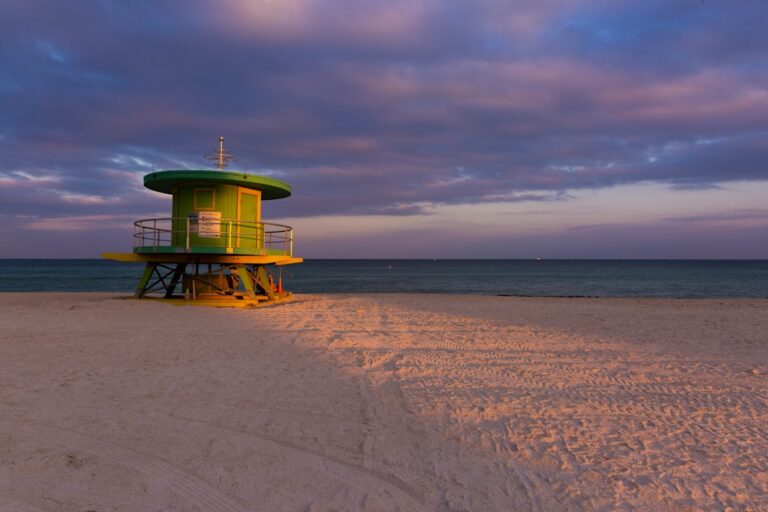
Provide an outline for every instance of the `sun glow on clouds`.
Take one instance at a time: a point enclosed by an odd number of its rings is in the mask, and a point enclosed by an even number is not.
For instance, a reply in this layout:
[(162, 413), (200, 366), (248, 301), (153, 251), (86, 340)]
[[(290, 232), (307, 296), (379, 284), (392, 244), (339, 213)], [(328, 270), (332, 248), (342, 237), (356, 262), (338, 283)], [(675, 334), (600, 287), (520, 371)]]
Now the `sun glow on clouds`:
[(219, 20), (227, 29), (274, 41), (292, 42), (303, 39), (309, 39), (351, 43), (366, 41), (376, 41), (383, 44), (396, 46), (402, 44), (404, 39), (413, 40), (426, 6), (435, 2), (415, 2), (399, 0), (384, 2), (369, 0), (343, 2), (344, 5), (329, 6), (326, 2), (319, 0), (253, 0), (244, 2), (240, 0), (223, 0), (221, 10), (228, 14)]

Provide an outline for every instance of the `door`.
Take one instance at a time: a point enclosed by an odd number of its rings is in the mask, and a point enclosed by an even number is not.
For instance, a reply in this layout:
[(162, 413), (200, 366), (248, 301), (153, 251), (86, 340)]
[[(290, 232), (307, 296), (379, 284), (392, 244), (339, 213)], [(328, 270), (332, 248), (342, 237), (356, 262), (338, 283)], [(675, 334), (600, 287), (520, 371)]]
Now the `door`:
[(238, 188), (238, 219), (237, 242), (236, 246), (241, 249), (256, 252), (260, 251), (263, 246), (263, 231), (260, 226), (260, 208), (261, 192), (242, 188)]

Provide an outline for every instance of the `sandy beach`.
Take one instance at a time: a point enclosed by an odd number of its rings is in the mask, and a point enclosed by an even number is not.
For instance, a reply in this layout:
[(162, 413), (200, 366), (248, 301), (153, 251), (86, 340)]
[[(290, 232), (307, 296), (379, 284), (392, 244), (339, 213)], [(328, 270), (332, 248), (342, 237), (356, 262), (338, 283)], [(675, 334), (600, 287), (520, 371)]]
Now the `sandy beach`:
[(254, 310), (182, 307), (97, 293), (2, 293), (0, 307), (0, 511), (347, 511), (768, 510), (768, 300), (559, 299), (422, 295), (301, 295), (293, 303)]

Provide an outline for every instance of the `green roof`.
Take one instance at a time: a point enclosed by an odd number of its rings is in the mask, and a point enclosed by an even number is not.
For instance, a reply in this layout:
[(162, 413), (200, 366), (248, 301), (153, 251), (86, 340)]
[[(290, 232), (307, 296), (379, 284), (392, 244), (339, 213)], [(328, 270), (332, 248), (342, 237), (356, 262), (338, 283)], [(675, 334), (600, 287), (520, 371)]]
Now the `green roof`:
[(174, 189), (177, 185), (194, 183), (205, 184), (228, 184), (261, 191), (263, 200), (286, 198), (291, 195), (291, 186), (285, 182), (275, 179), (243, 172), (215, 170), (164, 170), (150, 173), (144, 176), (144, 185), (149, 189), (163, 193), (172, 194)]

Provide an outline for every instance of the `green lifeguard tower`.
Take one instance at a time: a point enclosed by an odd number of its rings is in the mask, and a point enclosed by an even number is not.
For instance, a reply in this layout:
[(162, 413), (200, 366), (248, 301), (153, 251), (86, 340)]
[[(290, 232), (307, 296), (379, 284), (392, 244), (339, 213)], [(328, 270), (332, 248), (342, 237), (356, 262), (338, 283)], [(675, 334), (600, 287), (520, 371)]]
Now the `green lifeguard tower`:
[[(223, 169), (232, 158), (223, 148), (224, 137), (220, 137), (218, 151), (207, 157), (218, 162), (218, 170), (168, 170), (149, 173), (144, 178), (144, 185), (152, 190), (172, 195), (172, 217), (137, 220), (134, 224), (132, 253), (103, 253), (104, 258), (125, 262), (143, 262), (147, 265), (135, 292), (136, 297), (163, 299), (177, 302), (221, 306), (257, 306), (286, 300), (292, 295), (282, 288), (282, 266), (304, 261), (293, 256), (294, 231), (290, 226), (261, 222), (261, 201), (290, 197), (291, 187), (286, 183), (272, 178), (236, 171), (227, 171)], [(271, 265), (278, 267), (277, 277), (268, 269)]]

